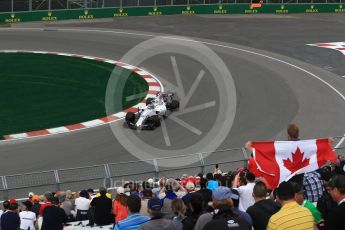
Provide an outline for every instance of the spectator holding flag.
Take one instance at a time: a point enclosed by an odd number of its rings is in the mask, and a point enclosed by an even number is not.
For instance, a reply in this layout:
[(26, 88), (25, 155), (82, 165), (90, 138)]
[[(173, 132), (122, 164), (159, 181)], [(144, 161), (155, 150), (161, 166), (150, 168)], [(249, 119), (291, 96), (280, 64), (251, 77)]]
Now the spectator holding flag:
[[(323, 139), (299, 140), (299, 130), (297, 126), (293, 124), (290, 124), (287, 129), (289, 141), (248, 142), (246, 144), (246, 148), (253, 151), (253, 156), (250, 160), (248, 168), (254, 169), (253, 172), (258, 176), (264, 177), (271, 189), (276, 188), (282, 181), (286, 181), (297, 175), (303, 175), (303, 173), (310, 173), (322, 167), (328, 160), (335, 162), (337, 157), (329, 144), (333, 142), (331, 138)], [(317, 191), (317, 196), (311, 201), (316, 202), (318, 198), (322, 195), (322, 192)], [(315, 183), (311, 183), (312, 179), (307, 177), (306, 181), (311, 184), (311, 187), (315, 187)], [(319, 178), (317, 186), (322, 189), (322, 185)], [(314, 174), (310, 174), (310, 176), (314, 176)]]

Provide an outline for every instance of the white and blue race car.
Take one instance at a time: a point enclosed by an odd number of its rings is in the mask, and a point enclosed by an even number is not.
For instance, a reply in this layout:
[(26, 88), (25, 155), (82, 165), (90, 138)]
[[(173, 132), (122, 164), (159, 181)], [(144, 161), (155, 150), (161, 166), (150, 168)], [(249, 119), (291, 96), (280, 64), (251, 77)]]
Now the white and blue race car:
[(126, 114), (125, 121), (129, 128), (134, 129), (148, 130), (152, 130), (161, 125), (161, 120), (166, 118), (168, 115), (168, 113), (178, 109), (180, 104), (176, 94), (169, 92), (161, 92), (157, 93), (155, 97), (147, 98), (146, 102), (146, 106), (142, 108), (138, 108), (138, 113), (129, 112)]

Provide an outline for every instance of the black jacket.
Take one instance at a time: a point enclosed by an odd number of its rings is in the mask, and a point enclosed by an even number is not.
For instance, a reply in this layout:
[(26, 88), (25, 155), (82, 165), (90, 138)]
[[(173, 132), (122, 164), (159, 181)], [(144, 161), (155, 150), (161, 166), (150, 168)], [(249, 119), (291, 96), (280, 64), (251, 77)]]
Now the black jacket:
[(253, 221), (253, 226), (254, 230), (266, 230), (267, 225), (271, 216), (280, 210), (281, 206), (277, 203), (274, 201), (270, 199), (265, 199), (267, 200), (261, 200), (257, 202), (253, 205), (251, 206), (247, 209), (247, 213), (252, 217)]

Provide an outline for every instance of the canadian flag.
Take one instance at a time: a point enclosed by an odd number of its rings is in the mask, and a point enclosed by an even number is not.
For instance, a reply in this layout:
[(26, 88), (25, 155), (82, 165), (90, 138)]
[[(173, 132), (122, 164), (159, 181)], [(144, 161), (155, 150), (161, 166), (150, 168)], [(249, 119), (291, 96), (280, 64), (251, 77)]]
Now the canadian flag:
[(327, 139), (315, 139), (311, 140), (291, 141), (254, 142), (252, 143), (253, 151), (253, 158), (248, 162), (248, 167), (255, 175), (264, 177), (271, 189), (276, 188), (282, 181), (286, 181), (295, 175), (314, 171), (320, 168), (329, 160), (335, 162), (336, 160), (336, 156)]

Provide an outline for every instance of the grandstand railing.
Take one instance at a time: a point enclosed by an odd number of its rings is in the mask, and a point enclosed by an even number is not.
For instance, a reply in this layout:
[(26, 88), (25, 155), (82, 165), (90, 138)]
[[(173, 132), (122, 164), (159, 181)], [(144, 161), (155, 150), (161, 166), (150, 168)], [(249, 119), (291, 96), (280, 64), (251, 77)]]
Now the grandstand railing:
[[(145, 181), (150, 178), (158, 178), (162, 177), (175, 178), (181, 177), (183, 174), (192, 175), (196, 175), (199, 173), (204, 173), (211, 172), (216, 163), (225, 172), (241, 167), (246, 167), (249, 156), (245, 148), (234, 148), (230, 149), (225, 149), (212, 152), (191, 154), (145, 160), (111, 163), (81, 167), (51, 170), (38, 172), (0, 176), (0, 199), (4, 200), (14, 197), (18, 198), (27, 196), (28, 192), (33, 192), (40, 195), (46, 191), (61, 191), (65, 190), (80, 191), (81, 189), (105, 187), (110, 188), (124, 185), (124, 181), (132, 180), (141, 181)], [(185, 166), (178, 166), (164, 167), (164, 161), (173, 159), (178, 157), (180, 160), (184, 160), (195, 163)], [(344, 141), (345, 136), (333, 137), (335, 138), (335, 150), (339, 155), (345, 148)]]
[[(17, 12), (30, 11), (49, 10), (76, 9), (85, 8), (89, 9), (94, 8), (106, 8), (112, 7), (157, 6), (182, 5), (191, 5), (198, 4), (196, 5), (207, 4), (249, 4), (257, 0), (0, 0), (0, 12)], [(263, 3), (268, 4), (280, 4), (313, 3), (344, 3), (345, 0), (264, 0)]]

